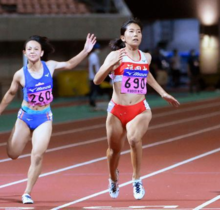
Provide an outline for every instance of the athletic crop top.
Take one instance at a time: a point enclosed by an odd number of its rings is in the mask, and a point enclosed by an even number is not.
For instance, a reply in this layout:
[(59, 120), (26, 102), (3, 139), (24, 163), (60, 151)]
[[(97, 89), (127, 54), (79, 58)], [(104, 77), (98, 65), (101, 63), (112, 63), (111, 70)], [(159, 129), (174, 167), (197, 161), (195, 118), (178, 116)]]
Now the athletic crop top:
[(34, 106), (38, 105), (39, 106), (43, 106), (51, 103), (53, 100), (52, 90), (53, 86), (53, 80), (49, 70), (45, 62), (42, 61), (43, 67), (43, 74), (41, 78), (37, 79), (33, 78), (29, 72), (28, 69), (27, 65), (23, 67), (24, 74), (25, 78), (25, 85), (23, 89), (23, 99), (29, 103), (30, 105)]
[(116, 82), (121, 82), (123, 77), (124, 71), (125, 69), (134, 70), (144, 70), (149, 72), (149, 65), (147, 61), (146, 57), (143, 52), (139, 50), (138, 52), (139, 52), (140, 57), (139, 61), (135, 61), (130, 58), (131, 57), (125, 56), (124, 56), (120, 65), (120, 66), (115, 69), (110, 75), (111, 78), (113, 83)]

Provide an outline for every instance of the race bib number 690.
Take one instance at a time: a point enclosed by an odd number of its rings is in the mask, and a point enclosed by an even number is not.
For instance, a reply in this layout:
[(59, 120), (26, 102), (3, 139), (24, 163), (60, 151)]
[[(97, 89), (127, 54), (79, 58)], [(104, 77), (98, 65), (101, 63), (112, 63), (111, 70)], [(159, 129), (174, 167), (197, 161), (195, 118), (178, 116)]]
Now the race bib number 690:
[(148, 71), (142, 70), (131, 70), (125, 69), (124, 72), (122, 80), (121, 91), (121, 93), (125, 93), (142, 94), (146, 94), (147, 92), (146, 83), (147, 85), (147, 79)]

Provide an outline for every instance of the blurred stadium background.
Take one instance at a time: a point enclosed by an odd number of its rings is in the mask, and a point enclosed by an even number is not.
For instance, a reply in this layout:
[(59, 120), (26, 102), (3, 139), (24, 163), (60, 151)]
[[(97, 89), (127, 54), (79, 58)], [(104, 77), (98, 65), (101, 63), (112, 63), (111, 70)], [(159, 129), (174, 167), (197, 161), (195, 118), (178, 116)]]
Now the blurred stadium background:
[[(219, 16), (220, 0), (156, 0), (152, 1), (146, 0), (71, 0), (0, 0), (0, 89), (0, 96), (1, 98), (8, 88), (10, 84), (13, 74), (22, 67), (23, 63), (22, 51), (24, 42), (29, 36), (34, 34), (47, 36), (55, 47), (56, 51), (50, 58), (60, 61), (66, 60), (77, 54), (83, 47), (86, 36), (88, 32), (93, 33), (96, 35), (102, 51), (100, 58), (102, 63), (104, 59), (110, 50), (108, 44), (110, 40), (119, 37), (121, 24), (131, 16), (138, 17), (144, 24), (143, 39), (140, 49), (144, 51), (148, 51), (152, 52), (156, 47), (160, 47), (165, 57), (169, 58), (172, 54), (172, 49), (177, 48), (182, 58), (181, 79), (182, 85), (182, 89), (187, 86), (188, 82), (187, 73), (187, 57), (190, 49), (195, 49), (199, 55), (201, 60), (201, 69), (203, 77), (203, 90), (215, 90), (219, 88), (220, 75), (219, 60)], [(87, 60), (85, 59), (74, 71), (66, 72), (60, 72), (55, 75), (55, 87), (54, 94), (58, 97), (84, 96), (88, 94), (87, 67)], [(19, 93), (17, 98), (22, 97)], [(167, 86), (169, 88), (169, 80)]]

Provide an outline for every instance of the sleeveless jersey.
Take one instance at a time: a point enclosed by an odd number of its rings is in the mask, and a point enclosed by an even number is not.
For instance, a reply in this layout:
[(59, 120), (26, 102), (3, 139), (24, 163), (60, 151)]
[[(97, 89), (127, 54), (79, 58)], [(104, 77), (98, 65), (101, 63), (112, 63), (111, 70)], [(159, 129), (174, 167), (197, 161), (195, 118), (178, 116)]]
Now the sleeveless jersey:
[(41, 78), (37, 79), (33, 78), (29, 72), (28, 69), (27, 65), (23, 67), (24, 74), (25, 78), (25, 85), (23, 89), (23, 99), (29, 103), (30, 105), (34, 106), (38, 105), (39, 106), (43, 106), (51, 103), (53, 100), (52, 90), (53, 86), (53, 80), (49, 70), (45, 62), (42, 61), (43, 69), (43, 74)]
[(124, 56), (121, 63), (119, 67), (118, 67), (113, 71), (112, 72), (110, 76), (112, 79), (113, 83), (116, 82), (122, 82), (121, 91), (121, 93), (145, 94), (146, 94), (146, 90), (147, 76), (149, 72), (149, 65), (147, 61), (146, 57), (143, 52), (139, 50), (139, 54), (140, 58), (139, 61), (135, 61), (130, 58), (131, 57), (125, 56)]

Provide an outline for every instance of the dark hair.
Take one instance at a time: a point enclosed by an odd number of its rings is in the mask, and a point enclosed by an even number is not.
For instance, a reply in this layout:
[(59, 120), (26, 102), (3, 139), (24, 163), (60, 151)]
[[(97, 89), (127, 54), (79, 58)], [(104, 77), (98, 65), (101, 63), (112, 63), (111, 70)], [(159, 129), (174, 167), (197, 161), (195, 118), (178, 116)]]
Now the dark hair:
[(24, 51), (26, 47), (26, 44), (30, 41), (34, 41), (38, 42), (41, 46), (41, 48), (44, 52), (44, 53), (41, 59), (45, 61), (49, 60), (48, 59), (48, 55), (54, 52), (55, 50), (53, 46), (50, 42), (48, 38), (46, 37), (35, 35), (31, 35), (33, 36), (30, 36), (28, 40), (27, 39), (24, 45)]
[[(127, 26), (133, 23), (138, 25), (140, 28), (142, 32), (143, 27), (142, 24), (138, 18), (132, 18), (128, 20), (129, 21), (124, 22), (120, 30), (120, 35), (124, 35), (125, 31), (127, 30)], [(110, 46), (113, 51), (114, 49), (114, 51), (125, 47), (125, 43), (119, 38), (118, 39), (112, 40), (110, 41), (109, 46)]]

